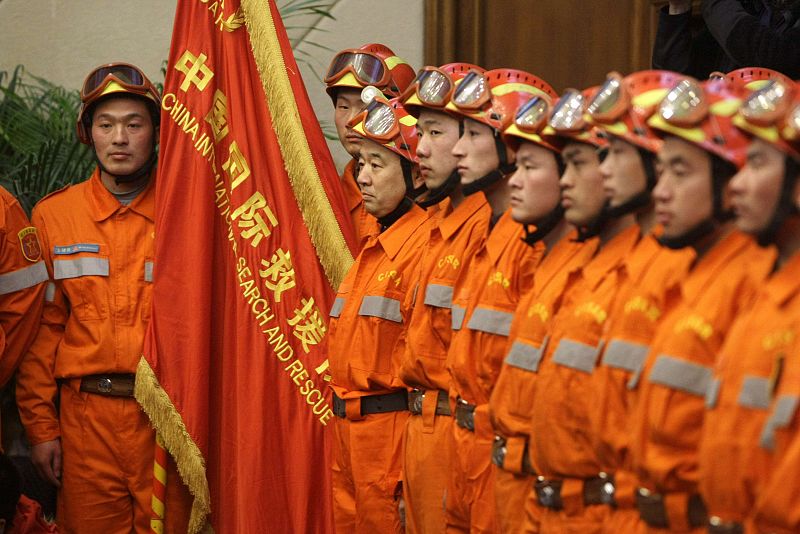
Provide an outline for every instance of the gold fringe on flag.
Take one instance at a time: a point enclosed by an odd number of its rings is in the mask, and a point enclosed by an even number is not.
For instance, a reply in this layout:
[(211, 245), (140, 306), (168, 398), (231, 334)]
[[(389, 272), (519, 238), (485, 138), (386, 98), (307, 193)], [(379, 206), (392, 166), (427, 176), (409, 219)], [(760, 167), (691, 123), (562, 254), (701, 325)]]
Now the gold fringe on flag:
[(271, 113), (272, 122), (285, 163), (285, 167), (302, 215), (321, 264), (332, 287), (336, 290), (352, 264), (353, 260), (319, 177), (305, 134), (290, 81), (287, 74), (283, 56), (269, 5), (262, 0), (240, 0), (257, 68), (259, 72), (269, 110), (281, 110), (281, 113)]
[(137, 369), (134, 393), (137, 400), (147, 415), (167, 449), (174, 459), (180, 475), (194, 497), (188, 530), (189, 534), (212, 531), (206, 520), (210, 510), (210, 497), (205, 465), (201, 452), (188, 433), (180, 415), (163, 389), (146, 359), (142, 356)]

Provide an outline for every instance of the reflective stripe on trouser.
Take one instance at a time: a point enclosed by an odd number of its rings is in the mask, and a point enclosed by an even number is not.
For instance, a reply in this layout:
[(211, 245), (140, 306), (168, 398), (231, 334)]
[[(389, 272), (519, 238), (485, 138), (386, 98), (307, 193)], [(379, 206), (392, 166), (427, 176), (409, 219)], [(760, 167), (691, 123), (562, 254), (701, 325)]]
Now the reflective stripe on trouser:
[(662, 354), (657, 357), (649, 376), (650, 382), (699, 396), (705, 397), (712, 381), (712, 369), (707, 366)]
[[(339, 534), (389, 534), (402, 532), (395, 491), (401, 474), (402, 460), (402, 438), (409, 412), (405, 411), (369, 415), (358, 421), (333, 417), (333, 451), (332, 468), (333, 500), (335, 532)], [(374, 438), (383, 435), (383, 440)]]
[(471, 432), (452, 423), (450, 447), (451, 468), (447, 483), (446, 496), (446, 533), (474, 534), (491, 533), (496, 532), (494, 486), (494, 465), (490, 460), (494, 434), (485, 412), (475, 418), (476, 432)]
[(5, 273), (0, 274), (0, 295), (2, 295), (29, 288), (50, 279), (44, 262), (40, 261), (29, 266)]
[[(155, 437), (148, 418), (133, 398), (109, 397), (79, 392), (78, 380), (72, 380), (61, 387), (60, 425), (62, 452), (62, 487), (59, 493), (57, 519), (60, 532), (82, 534), (148, 532), (151, 512), (152, 479)], [(166, 533), (186, 532), (192, 500), (175, 469), (174, 462), (170, 461), (168, 468)]]
[(446, 485), (450, 470), (449, 447), (452, 431), (452, 417), (433, 416), (427, 422), (425, 416), (408, 417), (406, 428), (403, 471), (404, 480), (403, 491), (406, 507), (406, 532), (410, 534), (443, 533), (445, 528), (444, 497)]
[(533, 475), (517, 474), (501, 469), (494, 469), (495, 479), (495, 495), (496, 517), (498, 532), (507, 533), (515, 533), (534, 534), (539, 531), (539, 519), (542, 507), (536, 506), (530, 510), (530, 516), (524, 512), (527, 500), (536, 479)]

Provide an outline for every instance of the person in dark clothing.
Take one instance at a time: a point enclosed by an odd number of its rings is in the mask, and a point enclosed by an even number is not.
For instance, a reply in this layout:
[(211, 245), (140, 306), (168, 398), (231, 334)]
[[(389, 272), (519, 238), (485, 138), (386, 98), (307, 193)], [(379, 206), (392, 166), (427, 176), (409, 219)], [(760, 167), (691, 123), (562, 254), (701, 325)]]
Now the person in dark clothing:
[(670, 0), (660, 13), (652, 60), (653, 68), (676, 71), (701, 79), (707, 78), (710, 73), (716, 71), (727, 72), (743, 67), (764, 67), (779, 71), (794, 79), (800, 78), (800, 49), (797, 45), (800, 34), (800, 0), (702, 0), (703, 27), (699, 31), (692, 28), (692, 0)]

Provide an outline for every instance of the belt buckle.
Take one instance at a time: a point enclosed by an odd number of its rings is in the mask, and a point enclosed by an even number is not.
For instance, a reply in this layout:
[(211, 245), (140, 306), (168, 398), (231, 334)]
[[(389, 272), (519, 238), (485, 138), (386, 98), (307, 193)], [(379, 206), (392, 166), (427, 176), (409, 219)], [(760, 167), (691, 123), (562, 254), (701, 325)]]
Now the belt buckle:
[(615, 505), (615, 486), (612, 478), (605, 472), (600, 472), (597, 477), (602, 480), (601, 493), (601, 504), (611, 505)]
[(735, 522), (723, 521), (719, 516), (710, 516), (708, 524), (708, 529), (710, 533), (718, 534), (743, 534), (744, 530), (742, 524)]
[(474, 432), (475, 428), (474, 421), (474, 406), (472, 410), (469, 409), (470, 405), (467, 401), (459, 398), (456, 413), (456, 420), (459, 425), (466, 430)]
[(419, 390), (414, 390), (415, 395), (411, 404), (410, 411), (416, 414), (422, 414), (423, 408), (423, 402), (425, 395), (425, 391)]
[(541, 476), (538, 476), (534, 486), (537, 497), (537, 501), (540, 506), (556, 510), (560, 510), (562, 506), (561, 498), (559, 493), (551, 482)]
[(498, 467), (503, 468), (504, 464), (504, 460), (507, 453), (506, 440), (500, 436), (496, 435), (494, 439), (492, 450), (492, 462)]
[(112, 392), (113, 386), (112, 379), (107, 377), (103, 377), (98, 380), (97, 387), (100, 392), (108, 394)]

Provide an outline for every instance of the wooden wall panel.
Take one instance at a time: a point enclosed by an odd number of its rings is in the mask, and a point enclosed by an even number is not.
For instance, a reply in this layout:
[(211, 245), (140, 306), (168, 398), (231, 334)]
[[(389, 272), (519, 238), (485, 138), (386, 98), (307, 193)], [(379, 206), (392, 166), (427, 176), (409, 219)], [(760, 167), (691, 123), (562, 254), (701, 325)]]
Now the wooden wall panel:
[[(659, 10), (668, 0), (426, 0), (426, 64), (438, 65), (452, 61), (469, 61), (487, 68), (514, 67), (539, 75), (559, 91), (568, 87), (585, 88), (602, 82), (609, 71), (617, 70), (623, 73), (649, 68)], [(694, 0), (695, 14), (699, 13), (700, 0)]]

